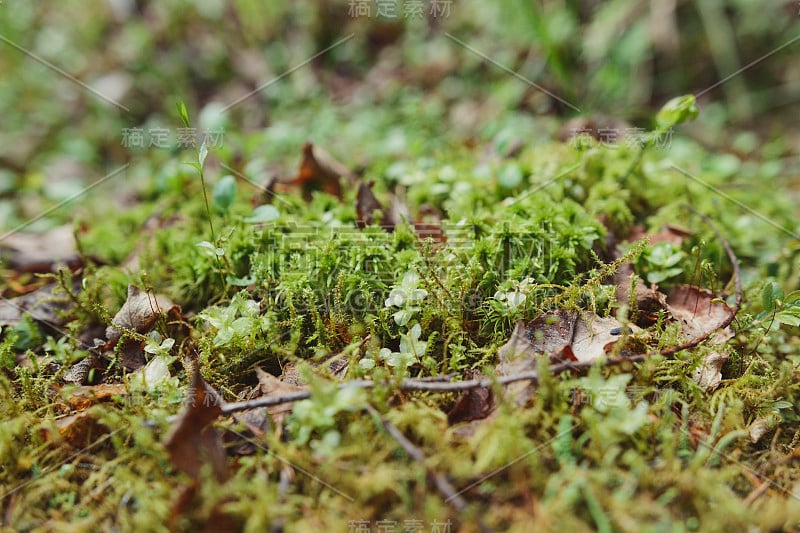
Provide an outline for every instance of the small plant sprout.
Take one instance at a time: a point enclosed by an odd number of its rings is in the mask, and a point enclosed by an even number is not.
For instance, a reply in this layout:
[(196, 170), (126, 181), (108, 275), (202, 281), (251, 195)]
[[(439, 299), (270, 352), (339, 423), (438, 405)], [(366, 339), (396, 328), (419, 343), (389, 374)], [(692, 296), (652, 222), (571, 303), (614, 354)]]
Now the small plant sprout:
[[(184, 163), (194, 168), (199, 172), (204, 200), (211, 236), (211, 241), (216, 242), (215, 232), (213, 225), (210, 205), (207, 192), (204, 174), (204, 164), (208, 154), (207, 142), (204, 140), (199, 149), (194, 142), (196, 157), (196, 161), (188, 162)], [(179, 101), (177, 105), (178, 114), (186, 128), (191, 128), (187, 109), (183, 101)]]
[(385, 306), (400, 309), (393, 316), (395, 321), (398, 326), (404, 326), (408, 324), (415, 314), (421, 310), (420, 303), (429, 295), (426, 290), (418, 288), (420, 279), (418, 273), (411, 271), (407, 271), (404, 275), (399, 285), (394, 285), (388, 297), (385, 301)]
[(161, 335), (154, 330), (148, 337), (144, 350), (147, 353), (157, 356), (162, 356), (166, 357), (170, 355), (170, 352), (175, 343), (174, 338), (166, 338), (162, 340)]
[[(427, 348), (427, 341), (420, 339), (422, 332), (420, 324), (414, 324), (406, 334), (400, 336), (400, 352), (394, 352), (387, 348), (383, 348), (379, 351), (378, 358), (388, 366), (396, 370), (397, 374), (401, 376), (406, 375), (409, 368), (420, 361)], [(372, 369), (375, 365), (375, 361), (371, 358), (365, 357), (359, 361), (359, 365), (366, 370)]]
[(516, 280), (512, 280), (494, 294), (494, 299), (500, 303), (508, 314), (514, 314), (524, 304), (535, 285), (534, 279), (529, 277), (520, 281)]

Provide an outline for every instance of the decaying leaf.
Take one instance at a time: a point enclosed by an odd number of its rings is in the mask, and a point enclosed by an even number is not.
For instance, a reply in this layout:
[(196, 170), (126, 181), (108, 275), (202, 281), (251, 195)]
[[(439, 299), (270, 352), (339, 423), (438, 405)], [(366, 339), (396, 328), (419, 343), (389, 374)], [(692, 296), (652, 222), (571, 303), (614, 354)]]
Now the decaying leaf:
[(106, 336), (110, 344), (115, 344), (122, 335), (122, 329), (134, 330), (140, 333), (146, 333), (161, 315), (173, 312), (180, 312), (180, 308), (166, 297), (143, 291), (134, 285), (128, 285), (128, 296), (126, 302), (112, 320), (113, 325), (108, 327), (106, 331)]
[[(725, 302), (719, 299), (709, 290), (687, 285), (678, 285), (667, 298), (667, 308), (671, 316), (681, 324), (682, 331), (687, 338), (691, 339), (699, 337), (720, 327), (725, 320), (730, 317), (731, 309)], [(729, 332), (721, 332), (712, 339), (719, 342), (724, 335), (730, 338)]]
[[(447, 414), (449, 424), (453, 425), (458, 423), (485, 419), (490, 415), (494, 407), (494, 399), (491, 389), (487, 388), (476, 388), (465, 391), (457, 402), (450, 410)], [(464, 377), (468, 379), (478, 379), (482, 377), (479, 373), (472, 374)]]
[(70, 395), (67, 399), (68, 405), (73, 409), (80, 411), (84, 410), (96, 403), (109, 400), (116, 396), (124, 396), (128, 394), (127, 387), (123, 384), (100, 384), (93, 386), (82, 386), (76, 387), (70, 391)]
[(221, 482), (228, 478), (227, 462), (220, 435), (211, 424), (221, 413), (220, 401), (206, 390), (208, 386), (196, 368), (189, 391), (186, 404), (165, 441), (173, 465), (198, 481), (202, 466), (210, 464), (216, 479)]
[[(0, 325), (16, 326), (22, 319), (24, 314), (29, 314), (35, 321), (52, 328), (62, 327), (67, 322), (63, 314), (73, 307), (74, 303), (59, 287), (58, 283), (49, 283), (31, 292), (11, 299), (0, 299)], [(72, 289), (75, 294), (81, 291), (81, 279), (75, 278), (72, 284)]]
[(10, 268), (20, 271), (31, 272), (54, 272), (58, 266), (65, 264), (71, 268), (75, 268), (81, 264), (81, 259), (78, 253), (72, 226), (63, 225), (42, 233), (26, 233), (18, 232), (5, 236), (0, 243), (0, 255)]
[(756, 443), (766, 434), (776, 426), (776, 420), (772, 417), (760, 417), (753, 421), (750, 425), (748, 429), (751, 442)]
[[(509, 340), (498, 352), (500, 362), (497, 373), (508, 376), (536, 370), (536, 355), (547, 355), (551, 363), (572, 360), (583, 362), (595, 361), (611, 352), (622, 338), (621, 333), (623, 326), (619, 321), (610, 317), (603, 318), (589, 313), (582, 314), (561, 310), (546, 313), (526, 324), (522, 321), (518, 322)], [(526, 382), (517, 382), (509, 385), (506, 389), (518, 404), (525, 404), (530, 398), (534, 389)], [(631, 332), (639, 331), (636, 326), (629, 326)], [(621, 356), (626, 353), (622, 349)]]
[(104, 425), (99, 423), (99, 414), (92, 409), (88, 409), (83, 411), (58, 419), (56, 423), (58, 429), (59, 435), (63, 438), (72, 446), (76, 448), (83, 448), (95, 441), (98, 436), (108, 432), (108, 428)]
[(710, 391), (715, 389), (720, 385), (722, 378), (721, 370), (724, 364), (729, 358), (728, 352), (719, 352), (715, 351), (710, 353), (704, 357), (702, 364), (694, 373), (693, 378), (700, 386)]
[[(564, 358), (563, 351), (565, 347), (569, 347), (576, 360), (581, 362), (594, 361), (607, 354), (620, 339), (623, 326), (619, 321), (611, 317), (602, 318), (592, 313), (579, 314), (574, 312), (556, 310), (544, 314), (527, 324), (522, 321), (518, 322), (508, 342), (499, 349), (501, 364), (511, 365), (516, 361), (531, 361), (529, 365), (532, 371), (536, 354), (544, 354), (552, 358)], [(629, 326), (631, 332), (639, 331), (636, 326)]]
[(652, 325), (657, 321), (659, 311), (667, 307), (666, 295), (659, 291), (655, 284), (648, 287), (641, 278), (637, 277), (632, 281), (634, 274), (632, 266), (628, 264), (620, 268), (613, 278), (613, 282), (616, 286), (616, 298), (619, 303), (629, 305), (637, 311), (633, 319), (638, 326), (645, 327)]
[(363, 228), (374, 223), (378, 213), (380, 221), (383, 225), (390, 224), (393, 230), (395, 224), (391, 224), (385, 211), (380, 203), (377, 199), (372, 191), (374, 184), (374, 180), (367, 183), (360, 183), (357, 194), (356, 203), (357, 223), (359, 228)]
[(335, 159), (324, 150), (308, 142), (303, 145), (303, 157), (298, 172), (290, 183), (301, 187), (305, 199), (310, 201), (312, 191), (322, 191), (342, 199), (342, 188), (341, 179), (346, 178), (350, 181), (354, 181), (354, 175), (345, 165)]
[[(292, 402), (265, 408), (258, 408), (245, 411), (241, 415), (248, 424), (265, 433), (271, 426), (279, 435), (285, 418), (292, 412), (293, 404)], [(256, 393), (251, 395), (250, 399), (284, 395), (308, 389), (308, 386), (290, 383), (272, 375), (258, 367), (255, 368), (259, 383)]]

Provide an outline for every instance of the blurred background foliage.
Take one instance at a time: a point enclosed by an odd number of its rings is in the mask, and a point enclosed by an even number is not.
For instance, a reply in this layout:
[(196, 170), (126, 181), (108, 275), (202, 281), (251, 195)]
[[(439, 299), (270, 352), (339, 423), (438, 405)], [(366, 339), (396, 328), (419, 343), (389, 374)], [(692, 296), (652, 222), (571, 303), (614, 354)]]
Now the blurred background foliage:
[[(432, 1), (396, 0), (394, 17), (379, 16), (377, 3), (345, 0), (309, 0), (294, 2), (151, 0), (67, 0), (38, 2), (7, 1), (0, 9), (0, 68), (7, 82), (0, 85), (3, 127), (0, 131), (0, 220), (21, 215), (9, 199), (27, 200), (28, 212), (41, 208), (38, 194), (59, 202), (124, 163), (132, 163), (127, 182), (160, 173), (176, 150), (131, 150), (122, 144), (124, 128), (176, 128), (175, 101), (182, 100), (201, 118), (197, 128), (224, 127), (225, 141), (219, 156), (229, 161), (256, 161), (247, 171), (264, 172), (290, 155), (295, 156), (306, 139), (325, 144), (335, 155), (345, 153), (355, 165), (383, 156), (428, 155), (438, 147), (421, 138), (473, 145), (507, 131), (527, 143), (554, 136), (559, 121), (578, 115), (608, 114), (647, 128), (656, 109), (673, 95), (698, 93), (702, 118), (686, 131), (704, 145), (750, 154), (761, 141), (773, 142), (762, 155), (775, 158), (797, 152), (797, 127), (792, 113), (800, 102), (800, 62), (795, 60), (800, 42), (799, 7), (795, 1), (698, 0), (526, 1), (439, 0), (437, 17), (431, 14)], [(537, 88), (508, 73), (504, 67), (537, 84)], [(369, 15), (354, 12), (366, 3)]]

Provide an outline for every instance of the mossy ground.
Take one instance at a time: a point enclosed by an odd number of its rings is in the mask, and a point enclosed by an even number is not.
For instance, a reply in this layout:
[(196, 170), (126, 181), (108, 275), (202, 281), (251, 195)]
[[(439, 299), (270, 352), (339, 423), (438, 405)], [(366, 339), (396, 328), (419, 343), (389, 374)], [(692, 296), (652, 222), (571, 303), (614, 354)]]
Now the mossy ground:
[[(796, 300), (781, 298), (800, 288), (796, 190), (798, 177), (780, 164), (790, 150), (778, 139), (745, 149), (708, 151), (676, 125), (669, 138), (643, 152), (631, 144), (555, 142), (560, 120), (526, 110), (515, 79), (499, 82), (473, 65), (467, 82), (432, 91), (404, 86), (399, 74), (390, 86), (343, 104), (300, 72), (292, 85), (277, 85), (267, 98), (270, 124), (242, 125), (257, 106), (227, 116), (207, 110), (203, 121), (226, 129), (224, 142), (210, 151), (203, 169), (215, 233), (212, 238), (199, 172), (182, 162), (196, 160), (197, 152), (177, 148), (133, 150), (124, 180), (101, 185), (81, 203), (54, 212), (35, 228), (72, 222), (85, 264), (63, 332), (43, 330), (30, 319), (4, 331), (0, 355), (0, 507), (7, 528), (28, 531), (190, 531), (226, 516), (244, 531), (349, 531), (378, 530), (478, 530), (479, 524), (496, 531), (774, 531), (800, 528), (800, 365)], [(615, 299), (608, 277), (616, 236), (659, 233), (665, 224), (678, 224), (692, 234), (673, 248), (634, 244), (626, 249), (638, 272), (667, 288), (680, 282), (703, 286), (732, 301), (732, 268), (715, 233), (694, 211), (709, 216), (741, 260), (744, 295), (718, 389), (706, 390), (692, 378), (710, 347), (575, 373), (551, 375), (542, 361), (536, 394), (525, 406), (501, 400), (492, 419), (450, 426), (447, 413), (460, 397), (455, 393), (400, 392), (395, 384), (403, 377), (494, 375), (498, 352), (518, 322), (559, 307), (623, 318), (633, 310)], [(276, 375), (292, 363), (311, 381), (312, 399), (297, 404), (282, 433), (253, 437), (229, 415), (214, 422), (226, 438), (230, 478), (222, 483), (204, 469), (189, 503), (179, 504), (192, 479), (175, 467), (163, 442), (184, 405), (191, 375), (186, 358), (196, 358), (203, 376), (227, 401), (242, 400), (257, 383), (255, 364)], [(120, 352), (108, 355), (89, 383), (124, 384), (127, 393), (77, 408), (76, 387), (63, 382), (69, 367), (90, 354), (78, 338), (92, 328), (105, 329), (122, 305), (131, 283), (174, 300), (192, 331), (162, 350), (170, 325), (157, 323), (148, 358), (170, 357), (170, 378), (148, 389), (120, 367)], [(379, 226), (357, 227), (357, 187), (345, 187), (342, 199), (315, 189), (309, 199), (291, 186), (266, 195), (259, 187), (275, 174), (288, 178), (296, 170), (303, 143), (309, 139), (358, 172), (385, 208), (399, 196), (412, 215), (441, 213), (446, 243), (426, 238), (405, 221), (389, 232)], [(7, 224), (13, 228), (58, 199), (46, 196), (41, 172), (23, 172)], [(332, 353), (348, 359), (347, 379), (372, 378), (384, 385), (353, 393), (314, 365)], [(170, 56), (159, 61), (160, 74), (178, 68), (185, 88), (199, 75), (223, 77), (224, 61), (205, 56), (203, 67), (183, 68)], [(479, 100), (491, 85), (492, 103), (467, 133), (453, 128), (454, 107)], [(679, 344), (678, 331), (658, 321), (642, 347), (654, 351)], [(4, 267), (4, 295), (48, 281)], [(64, 146), (68, 153), (98, 152), (113, 125)], [(447, 478), (467, 503), (460, 511), (437, 490), (431, 473)], [(385, 428), (381, 418), (400, 430), (427, 458), (414, 461)], [(279, 217), (253, 224), (253, 198), (268, 199)], [(164, 37), (181, 43), (182, 10), (170, 8)], [(402, 54), (419, 58), (422, 44), (409, 37)], [(66, 433), (58, 423), (80, 412), (82, 417)], [(66, 291), (73, 281), (64, 271), (55, 277)], [(235, 176), (235, 190), (220, 187), (225, 175)], [(165, 112), (175, 129), (182, 124), (176, 113)], [(324, 41), (324, 24), (309, 33)], [(758, 424), (765, 430), (755, 442), (750, 438)]]

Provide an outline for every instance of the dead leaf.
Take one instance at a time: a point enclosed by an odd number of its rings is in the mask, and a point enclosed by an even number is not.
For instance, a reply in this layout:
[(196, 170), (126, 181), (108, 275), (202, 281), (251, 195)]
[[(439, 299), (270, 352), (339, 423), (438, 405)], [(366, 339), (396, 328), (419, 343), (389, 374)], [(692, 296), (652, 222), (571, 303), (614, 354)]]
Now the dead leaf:
[(622, 304), (635, 305), (636, 313), (632, 318), (638, 327), (648, 327), (657, 321), (659, 311), (667, 307), (667, 296), (659, 291), (655, 283), (649, 287), (637, 276), (634, 282), (633, 291), (633, 297), (631, 297), (631, 277), (635, 275), (632, 267), (629, 263), (626, 268), (621, 268), (614, 276), (612, 282), (617, 286), (616, 299)]
[(720, 385), (722, 378), (721, 370), (730, 355), (726, 352), (715, 352), (710, 353), (704, 357), (702, 364), (694, 373), (693, 378), (699, 385), (709, 391), (716, 389)]
[(775, 420), (771, 417), (759, 417), (750, 424), (748, 431), (752, 443), (756, 443), (768, 432), (775, 427)]
[[(447, 414), (449, 426), (462, 422), (466, 422), (485, 419), (490, 415), (494, 407), (494, 401), (491, 389), (487, 388), (477, 388), (464, 391), (457, 403), (453, 406)], [(470, 376), (465, 376), (465, 379), (479, 379), (482, 377), (478, 372)]]
[[(254, 426), (264, 433), (272, 426), (279, 435), (286, 416), (291, 414), (293, 407), (293, 402), (287, 403), (266, 408), (251, 409), (243, 412), (242, 416), (249, 424)], [(268, 373), (256, 366), (255, 369), (259, 383), (256, 395), (252, 395), (250, 399), (280, 396), (309, 389), (307, 385), (299, 385), (290, 383)]]
[(324, 150), (306, 141), (303, 147), (303, 157), (298, 171), (291, 183), (301, 187), (304, 199), (310, 200), (312, 191), (322, 191), (342, 199), (342, 194), (341, 178), (345, 178), (354, 183), (354, 174), (343, 164), (335, 159)]
[(82, 386), (76, 387), (70, 391), (70, 395), (67, 399), (68, 404), (73, 410), (81, 411), (99, 402), (106, 401), (111, 399), (116, 396), (126, 396), (128, 393), (127, 387), (123, 384), (101, 384), (93, 386)]
[(40, 233), (27, 233), (17, 232), (4, 237), (0, 243), (0, 256), (8, 265), (12, 269), (27, 272), (56, 272), (58, 265), (65, 264), (73, 269), (81, 265), (81, 258), (78, 253), (72, 226), (68, 224), (54, 228), (46, 232)]
[(140, 333), (147, 333), (159, 317), (170, 312), (180, 312), (180, 307), (164, 296), (151, 294), (140, 289), (134, 285), (128, 285), (128, 296), (126, 302), (112, 320), (113, 325), (108, 327), (106, 331), (106, 336), (112, 346), (122, 337), (122, 332), (119, 328), (134, 330)]
[(375, 222), (377, 213), (383, 226), (390, 231), (394, 229), (394, 224), (390, 221), (388, 216), (383, 207), (377, 199), (372, 191), (374, 184), (374, 180), (367, 183), (360, 183), (357, 194), (356, 203), (357, 223), (358, 227), (363, 229), (367, 226), (371, 225)]
[[(498, 374), (509, 376), (536, 370), (537, 361), (536, 356), (542, 354), (547, 355), (551, 364), (571, 360), (582, 362), (588, 362), (597, 360), (611, 352), (617, 343), (623, 338), (620, 334), (623, 324), (611, 317), (602, 318), (590, 313), (581, 314), (562, 310), (556, 310), (544, 314), (527, 324), (522, 321), (518, 322), (509, 340), (498, 351), (499, 359)], [(506, 389), (519, 405), (525, 405), (532, 395), (533, 387), (527, 382), (517, 382), (509, 385)], [(638, 327), (630, 325), (631, 333), (639, 331)], [(627, 353), (623, 348), (621, 355)]]
[(204, 464), (210, 464), (216, 479), (221, 482), (228, 478), (228, 467), (220, 435), (212, 424), (221, 413), (220, 401), (206, 389), (208, 387), (197, 368), (190, 386), (186, 404), (165, 441), (173, 465), (197, 481)]
[(101, 373), (104, 369), (99, 354), (101, 348), (105, 347), (105, 342), (100, 339), (95, 339), (93, 348), (90, 348), (90, 355), (73, 364), (63, 377), (64, 381), (70, 382), (79, 385), (86, 384), (92, 370)]
[[(725, 302), (720, 300), (709, 290), (687, 285), (678, 285), (667, 298), (667, 308), (672, 317), (680, 323), (684, 335), (690, 339), (698, 338), (720, 327), (724, 321), (730, 317), (732, 310)], [(730, 338), (730, 331), (715, 335), (714, 340), (720, 342), (723, 336)]]
[(58, 419), (56, 425), (60, 436), (66, 440), (73, 448), (83, 448), (95, 441), (99, 435), (109, 432), (105, 425), (98, 423), (99, 415), (92, 408), (84, 411)]
[[(0, 300), (0, 325), (16, 326), (27, 312), (34, 320), (52, 328), (59, 328), (67, 322), (63, 314), (74, 306), (73, 301), (60, 290), (57, 283), (49, 283), (29, 293), (13, 298)], [(81, 291), (81, 279), (74, 279), (72, 289), (76, 293)]]

